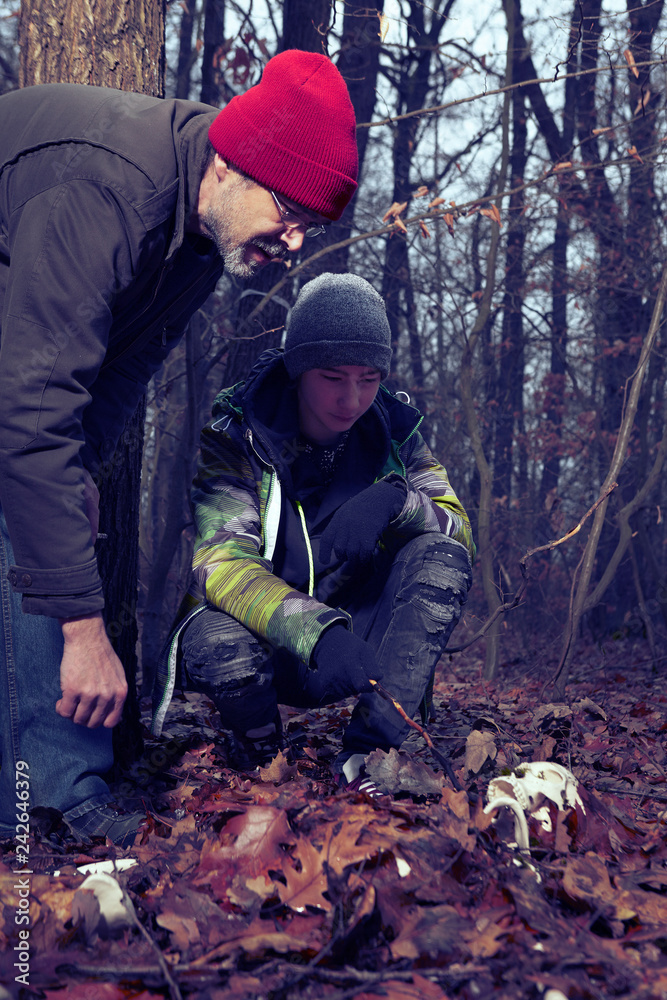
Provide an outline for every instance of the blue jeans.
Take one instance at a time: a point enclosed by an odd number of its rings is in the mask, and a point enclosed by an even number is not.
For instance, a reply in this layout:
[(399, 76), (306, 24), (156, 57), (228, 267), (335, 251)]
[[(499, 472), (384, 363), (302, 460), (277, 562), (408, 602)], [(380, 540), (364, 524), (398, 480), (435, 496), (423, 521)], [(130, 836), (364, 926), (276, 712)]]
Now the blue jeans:
[(111, 730), (101, 728), (90, 730), (56, 714), (55, 703), (61, 696), (60, 673), (63, 645), (62, 631), (57, 619), (21, 613), (21, 594), (13, 593), (6, 575), (14, 559), (4, 516), (0, 508), (0, 835), (9, 836), (16, 832), (16, 761), (22, 761), (29, 766), (21, 772), (21, 779), (27, 777), (30, 783), (30, 806), (52, 807), (63, 813), (66, 819), (75, 819), (90, 809), (112, 800), (108, 787), (100, 775), (112, 768), (113, 758)]
[[(424, 701), (438, 661), (459, 618), (471, 583), (470, 559), (464, 545), (437, 533), (426, 533), (411, 540), (394, 555), (381, 557), (372, 576), (344, 608), (351, 616), (355, 634), (366, 640), (376, 653), (382, 684), (411, 718)], [(224, 612), (212, 607), (195, 616), (182, 636), (183, 670), (187, 684), (209, 695), (218, 710), (224, 727), (242, 732), (273, 722), (279, 703), (302, 708), (315, 707), (317, 703), (308, 693), (309, 666), (285, 650), (272, 648)], [(363, 693), (359, 697), (343, 736), (341, 754), (335, 769), (351, 754), (399, 748), (411, 728), (390, 703), (375, 693)]]

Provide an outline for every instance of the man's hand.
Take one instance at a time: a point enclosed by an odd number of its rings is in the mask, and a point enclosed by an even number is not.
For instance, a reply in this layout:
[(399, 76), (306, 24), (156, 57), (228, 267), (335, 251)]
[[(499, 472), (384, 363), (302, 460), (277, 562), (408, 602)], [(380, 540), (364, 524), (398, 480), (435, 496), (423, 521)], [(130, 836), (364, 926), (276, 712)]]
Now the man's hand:
[(61, 621), (64, 639), (64, 648), (60, 674), (62, 697), (56, 702), (56, 712), (64, 718), (70, 718), (76, 723), (91, 728), (104, 727), (111, 728), (119, 722), (128, 689), (122, 664), (113, 649), (106, 633), (101, 612)]
[(336, 511), (321, 537), (319, 553), (322, 562), (329, 563), (332, 548), (339, 559), (348, 559), (367, 560), (371, 557), (382, 534), (389, 524), (402, 510), (406, 499), (406, 488), (403, 483), (380, 480), (347, 501)]

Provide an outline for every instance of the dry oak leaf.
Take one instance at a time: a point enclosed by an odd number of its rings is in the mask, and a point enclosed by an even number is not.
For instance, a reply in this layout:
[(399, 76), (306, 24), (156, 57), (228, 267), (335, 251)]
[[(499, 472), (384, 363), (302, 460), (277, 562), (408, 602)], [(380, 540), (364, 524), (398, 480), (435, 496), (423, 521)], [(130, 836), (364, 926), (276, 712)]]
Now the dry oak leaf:
[(275, 894), (275, 881), (266, 874), (262, 874), (249, 878), (243, 872), (235, 874), (226, 891), (226, 895), (230, 902), (247, 912), (259, 901), (264, 901)]
[(242, 813), (231, 818), (221, 830), (218, 842), (206, 842), (202, 850), (199, 871), (217, 868), (220, 862), (232, 860), (238, 870), (241, 866), (248, 875), (262, 874), (268, 867), (279, 867), (284, 857), (283, 845), (293, 843), (295, 839), (284, 810), (269, 806), (251, 805)]
[(404, 792), (418, 796), (441, 795), (443, 788), (444, 776), (437, 773), (428, 765), (405, 754), (400, 754), (394, 747), (387, 752), (375, 750), (366, 759), (366, 771), (377, 785), (380, 791), (395, 795)]
[(454, 907), (447, 905), (439, 905), (428, 907), (409, 907), (402, 910), (402, 926), (394, 929), (399, 932), (390, 945), (392, 958), (397, 960), (403, 958), (415, 960), (427, 957), (434, 960), (460, 958), (470, 953), (468, 947), (464, 942), (464, 933), (469, 926)]
[(286, 860), (282, 867), (282, 874), (285, 878), (285, 884), (278, 880), (275, 885), (281, 902), (297, 912), (301, 912), (309, 906), (329, 912), (332, 908), (332, 904), (324, 895), (328, 888), (328, 881), (323, 865), (325, 858), (308, 840), (301, 837), (297, 843), (295, 855), (298, 868)]
[(330, 900), (324, 895), (329, 888), (328, 869), (340, 877), (348, 866), (360, 864), (377, 855), (381, 850), (393, 847), (397, 842), (405, 840), (405, 832), (381, 823), (372, 823), (374, 815), (371, 808), (370, 823), (367, 808), (355, 809), (351, 807), (338, 822), (320, 826), (310, 837), (299, 837), (292, 855), (285, 859), (280, 871), (286, 880), (284, 886), (281, 881), (276, 881), (276, 889), (282, 903), (299, 912), (309, 905), (328, 912), (333, 908)]
[(552, 716), (556, 720), (563, 718), (570, 718), (572, 715), (572, 711), (569, 706), (559, 703), (549, 703), (539, 707), (534, 713), (531, 725), (532, 730), (538, 728), (546, 717)]
[(581, 900), (587, 903), (594, 909), (604, 911), (611, 911), (616, 919), (627, 920), (636, 915), (636, 910), (625, 897), (629, 897), (631, 893), (620, 893), (612, 886), (607, 869), (599, 857), (589, 851), (583, 858), (568, 859), (563, 878), (563, 888), (571, 898)]
[[(314, 944), (310, 938), (300, 936), (296, 931), (292, 921), (288, 931), (277, 930), (274, 922), (256, 917), (251, 924), (243, 928), (211, 951), (190, 963), (191, 967), (202, 966), (226, 956), (242, 954), (253, 957), (261, 957), (268, 951), (274, 951), (280, 954), (293, 953), (310, 953), (318, 949), (320, 943), (316, 940)], [(319, 925), (316, 921), (306, 920), (307, 930)]]
[(285, 752), (281, 750), (268, 766), (259, 768), (260, 782), (280, 784), (284, 782), (289, 781), (297, 776), (298, 768), (296, 763), (290, 763)]
[(473, 929), (463, 932), (463, 937), (469, 948), (473, 958), (491, 958), (500, 951), (503, 946), (503, 941), (498, 939), (506, 937), (509, 932), (512, 920), (513, 908), (505, 908), (498, 910), (489, 910), (484, 912), (477, 918)]
[(497, 755), (497, 750), (492, 733), (479, 730), (472, 730), (468, 736), (466, 741), (465, 764), (466, 771), (470, 773), (479, 773), (487, 759), (494, 760)]
[(197, 923), (193, 918), (179, 915), (173, 912), (163, 912), (156, 917), (158, 925), (170, 931), (172, 946), (180, 952), (187, 952), (191, 947), (200, 943), (200, 935)]

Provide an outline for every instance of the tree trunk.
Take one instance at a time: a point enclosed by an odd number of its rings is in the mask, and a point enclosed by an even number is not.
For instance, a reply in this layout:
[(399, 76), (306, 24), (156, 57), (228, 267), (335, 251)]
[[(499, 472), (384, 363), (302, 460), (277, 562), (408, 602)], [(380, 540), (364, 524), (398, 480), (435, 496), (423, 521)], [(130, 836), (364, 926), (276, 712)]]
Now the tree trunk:
[[(374, 114), (377, 92), (377, 81), (381, 46), (380, 35), (380, 19), (384, 6), (384, 0), (373, 0), (369, 3), (362, 0), (348, 0), (345, 5), (340, 54), (336, 64), (347, 85), (358, 125), (370, 122)], [(331, 246), (346, 239), (352, 234), (357, 197), (356, 192), (340, 219), (328, 227), (326, 240)], [(349, 245), (319, 259), (308, 272), (309, 278), (324, 271), (344, 274), (348, 269)], [(361, 179), (370, 129), (357, 127), (357, 142), (359, 162), (359, 175)]]
[(194, 60), (193, 53), (192, 37), (195, 20), (196, 0), (182, 0), (182, 11), (179, 32), (179, 49), (176, 76), (175, 97), (179, 99), (186, 99), (190, 98), (191, 73)]
[(326, 53), (328, 32), (332, 5), (330, 0), (283, 0), (283, 37), (279, 52), (291, 49)]
[(160, 0), (21, 0), (19, 38), (20, 50), (20, 86), (60, 82), (68, 82), (111, 87), (160, 96), (164, 95), (164, 3)]
[[(284, 275), (284, 264), (268, 264), (255, 275), (242, 283), (235, 326), (239, 337), (231, 342), (224, 381), (229, 385), (246, 376), (253, 363), (262, 351), (280, 346), (287, 313), (287, 302), (282, 298), (271, 299), (251, 325), (245, 325), (245, 321), (260, 300)], [(324, 52), (326, 37), (331, 11), (329, 0), (287, 0), (283, 10), (283, 35), (280, 51), (296, 48), (306, 51)], [(305, 245), (301, 253), (307, 255), (309, 247)]]
[[(164, 0), (32, 0), (23, 0), (20, 13), (20, 86), (64, 82), (112, 87), (159, 96), (164, 96)], [(104, 586), (106, 629), (125, 669), (129, 690), (121, 723), (114, 729), (114, 746), (118, 763), (128, 762), (140, 749), (139, 708), (136, 689), (138, 627), (136, 617), (140, 483), (145, 405), (143, 401), (126, 427), (108, 473), (101, 482), (100, 527), (109, 537), (99, 545), (98, 563)]]
[(205, 0), (204, 21), (204, 43), (203, 47), (200, 101), (218, 107), (226, 103), (233, 95), (225, 91), (225, 87), (220, 69), (220, 60), (225, 48), (225, 0)]
[[(512, 91), (512, 148), (510, 156), (510, 188), (514, 190), (509, 200), (508, 231), (506, 247), (505, 282), (499, 361), (495, 445), (494, 492), (496, 496), (505, 498), (508, 510), (512, 497), (517, 432), (523, 413), (524, 350), (523, 317), (524, 277), (524, 247), (525, 241), (524, 218), (525, 195), (522, 188), (526, 164), (526, 142), (527, 138), (525, 96), (521, 88)], [(512, 6), (506, 17), (514, 19), (515, 26), (512, 58), (513, 80), (520, 80), (522, 76), (523, 53), (521, 28), (522, 18), (520, 0), (507, 0), (506, 7)]]

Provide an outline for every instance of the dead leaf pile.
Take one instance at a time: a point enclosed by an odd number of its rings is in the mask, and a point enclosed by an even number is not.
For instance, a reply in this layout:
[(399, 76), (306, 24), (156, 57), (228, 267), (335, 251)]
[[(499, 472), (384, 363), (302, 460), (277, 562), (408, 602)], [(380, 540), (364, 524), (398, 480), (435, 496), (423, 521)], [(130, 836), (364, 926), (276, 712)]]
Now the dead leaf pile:
[[(116, 854), (139, 862), (116, 876), (136, 911), (137, 924), (91, 942), (73, 916), (73, 899), (84, 877), (75, 866), (114, 854), (114, 849), (100, 843), (81, 855), (63, 835), (55, 817), (37, 817), (30, 880), (30, 985), (16, 983), (17, 859), (7, 844), (0, 869), (0, 981), (11, 998), (226, 1000), (388, 997), (392, 1000), (496, 997), (517, 1000), (553, 996), (645, 1000), (667, 996), (667, 683), (638, 662), (572, 680), (566, 704), (539, 701), (543, 682), (507, 669), (502, 680), (483, 685), (479, 665), (443, 663), (435, 692), (436, 718), (427, 727), (435, 746), (448, 756), (461, 789), (455, 791), (418, 733), (412, 733), (400, 753), (373, 753), (367, 768), (385, 796), (379, 800), (335, 788), (329, 768), (351, 707), (347, 704), (302, 714), (286, 711), (284, 721), (297, 755), (293, 764), (282, 754), (257, 775), (239, 775), (229, 769), (210, 703), (190, 694), (175, 706), (163, 742), (146, 741), (145, 759), (123, 779), (122, 789), (150, 807), (149, 827), (134, 848)], [(547, 838), (533, 828), (530, 859), (508, 847), (507, 830), (483, 812), (488, 781), (528, 760), (556, 760), (577, 775), (586, 814), (554, 810), (554, 832)]]

